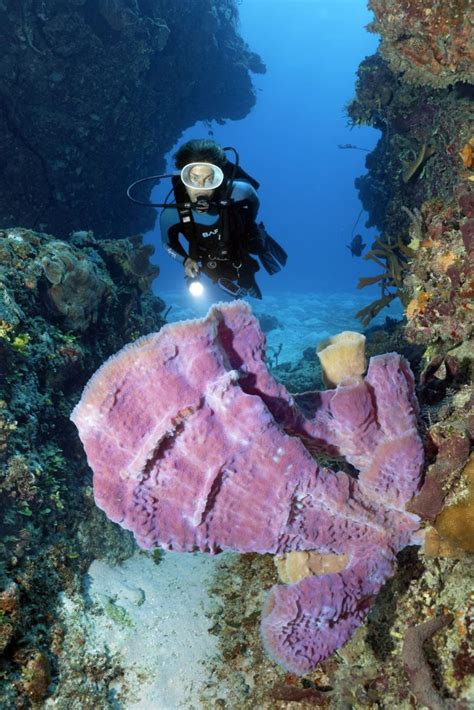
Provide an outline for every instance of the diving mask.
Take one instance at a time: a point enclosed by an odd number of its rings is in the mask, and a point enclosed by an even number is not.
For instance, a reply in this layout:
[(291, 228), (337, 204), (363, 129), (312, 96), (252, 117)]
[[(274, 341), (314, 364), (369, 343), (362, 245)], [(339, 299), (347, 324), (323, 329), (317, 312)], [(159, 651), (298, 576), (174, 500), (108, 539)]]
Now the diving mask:
[(193, 191), (200, 191), (214, 190), (220, 186), (224, 179), (223, 171), (217, 166), (210, 163), (202, 162), (194, 162), (186, 165), (181, 171), (181, 179), (186, 188)]

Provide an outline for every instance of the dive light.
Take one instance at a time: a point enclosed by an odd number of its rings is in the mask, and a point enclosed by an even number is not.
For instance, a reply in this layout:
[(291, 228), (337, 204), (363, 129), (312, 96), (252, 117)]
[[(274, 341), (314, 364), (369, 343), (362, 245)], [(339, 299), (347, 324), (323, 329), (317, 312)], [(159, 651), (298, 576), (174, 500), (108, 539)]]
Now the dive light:
[(202, 283), (198, 277), (189, 279), (188, 280), (188, 289), (190, 293), (193, 297), (199, 297), (203, 295), (204, 291), (204, 287)]

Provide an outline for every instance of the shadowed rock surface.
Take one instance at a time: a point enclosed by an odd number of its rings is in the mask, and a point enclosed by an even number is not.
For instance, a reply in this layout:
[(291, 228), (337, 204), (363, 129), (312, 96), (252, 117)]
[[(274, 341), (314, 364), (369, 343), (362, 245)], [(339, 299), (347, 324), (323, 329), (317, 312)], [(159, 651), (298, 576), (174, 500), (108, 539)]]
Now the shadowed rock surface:
[(7, 0), (0, 4), (0, 171), (0, 227), (19, 225), (51, 232), (61, 237), (78, 228), (92, 229), (102, 237), (123, 236), (152, 227), (154, 212), (136, 209), (123, 196), (129, 183), (137, 177), (164, 171), (163, 157), (185, 128), (200, 120), (238, 119), (246, 115), (256, 101), (249, 73), (265, 71), (261, 59), (250, 51), (237, 32), (237, 5), (233, 0), (83, 0)]

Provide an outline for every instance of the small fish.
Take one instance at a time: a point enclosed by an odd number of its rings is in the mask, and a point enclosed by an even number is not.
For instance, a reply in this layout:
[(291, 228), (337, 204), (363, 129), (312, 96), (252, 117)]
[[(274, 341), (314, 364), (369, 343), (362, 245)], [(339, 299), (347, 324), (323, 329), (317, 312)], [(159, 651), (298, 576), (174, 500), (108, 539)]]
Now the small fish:
[(352, 149), (361, 150), (366, 152), (370, 152), (370, 150), (365, 148), (354, 145), (354, 144), (347, 143), (345, 144), (339, 144), (336, 146), (340, 149)]
[(366, 245), (363, 241), (361, 234), (356, 234), (350, 243), (347, 247), (351, 252), (351, 256), (361, 256), (362, 253)]

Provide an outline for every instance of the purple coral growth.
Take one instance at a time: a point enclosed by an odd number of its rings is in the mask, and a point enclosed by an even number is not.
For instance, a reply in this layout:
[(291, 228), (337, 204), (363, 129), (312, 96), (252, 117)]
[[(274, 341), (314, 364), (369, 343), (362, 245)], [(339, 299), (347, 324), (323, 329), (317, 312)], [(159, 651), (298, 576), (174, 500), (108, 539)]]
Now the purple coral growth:
[[(415, 399), (413, 377), (406, 362), (396, 353), (372, 358), (365, 380), (355, 380), (334, 390), (306, 394), (305, 403), (314, 413), (306, 418), (296, 400), (269, 373), (264, 362), (265, 338), (247, 304), (237, 302), (213, 307), (205, 319), (167, 325), (158, 333), (142, 338), (109, 359), (91, 379), (72, 415), (94, 473), (94, 500), (112, 520), (133, 531), (138, 544), (146, 549), (158, 545), (171, 550), (217, 552), (224, 550), (280, 554), (301, 549), (348, 555), (349, 563), (341, 572), (306, 578), (293, 585), (276, 585), (271, 591), (263, 613), (262, 634), (268, 653), (293, 672), (304, 673), (347, 641), (364, 618), (385, 580), (393, 573), (395, 554), (406, 545), (417, 542), (418, 516), (405, 512), (405, 503), (417, 492), (423, 459), (422, 445), (416, 430), (417, 403)], [(359, 480), (319, 466), (310, 452), (318, 450), (343, 456), (360, 470)]]

